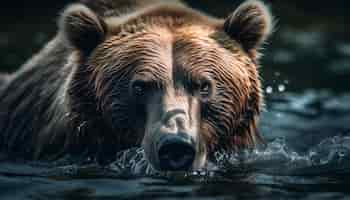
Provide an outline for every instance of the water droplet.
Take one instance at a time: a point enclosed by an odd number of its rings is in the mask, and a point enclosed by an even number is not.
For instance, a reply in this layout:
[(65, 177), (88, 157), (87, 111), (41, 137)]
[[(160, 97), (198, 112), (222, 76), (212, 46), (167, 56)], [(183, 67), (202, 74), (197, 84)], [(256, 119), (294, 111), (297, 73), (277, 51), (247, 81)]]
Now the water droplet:
[(274, 72), (274, 76), (278, 77), (282, 74), (280, 72)]
[(284, 92), (286, 89), (285, 85), (281, 84), (279, 85), (278, 86), (278, 91), (280, 92)]
[(273, 88), (271, 86), (267, 86), (269, 87), (266, 87), (266, 93), (268, 94), (272, 94), (273, 92)]
[(346, 154), (347, 153), (343, 150), (342, 150), (338, 152), (339, 157), (344, 157)]

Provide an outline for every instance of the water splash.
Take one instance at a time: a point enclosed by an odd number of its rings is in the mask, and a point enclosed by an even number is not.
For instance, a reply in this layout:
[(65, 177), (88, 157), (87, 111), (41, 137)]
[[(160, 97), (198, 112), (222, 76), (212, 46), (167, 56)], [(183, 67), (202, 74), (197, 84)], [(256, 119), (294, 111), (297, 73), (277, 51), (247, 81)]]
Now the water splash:
[[(244, 173), (261, 173), (279, 175), (312, 175), (326, 173), (330, 173), (330, 170), (339, 172), (340, 168), (345, 169), (341, 172), (350, 172), (350, 136), (334, 136), (323, 140), (317, 145), (311, 148), (305, 153), (298, 152), (289, 147), (284, 138), (279, 138), (267, 143), (266, 147), (249, 151), (231, 152), (216, 152), (213, 160), (207, 163), (205, 169), (184, 174), (187, 176), (202, 176), (210, 174), (214, 172), (228, 172), (237, 174)], [(158, 175), (162, 173), (155, 171), (147, 160), (144, 152), (142, 148), (133, 148), (118, 153), (116, 161), (109, 166), (109, 169), (121, 174), (136, 175)]]
[(39, 165), (35, 162), (28, 165), (9, 163), (2, 163), (0, 166), (0, 175), (14, 177), (39, 177), (57, 180), (63, 180), (100, 179), (104, 178), (111, 179), (130, 179), (138, 177), (152, 177), (171, 180), (181, 183), (227, 181), (231, 182), (234, 181), (245, 182), (251, 184), (303, 184), (307, 183), (314, 184), (329, 183), (331, 178), (339, 182), (344, 177), (349, 177), (350, 173), (350, 136), (334, 136), (322, 140), (319, 144), (312, 147), (304, 153), (293, 150), (286, 142), (286, 138), (279, 138), (271, 141), (263, 148), (248, 151), (248, 150), (237, 152), (216, 152), (212, 161), (208, 162), (205, 168), (200, 170), (185, 172), (159, 172), (154, 170), (146, 158), (143, 148), (133, 148), (118, 153), (114, 162), (107, 166), (101, 166), (95, 163), (83, 165), (71, 165), (59, 166)]
[(240, 170), (244, 169), (251, 172), (259, 172), (268, 174), (283, 175), (312, 175), (328, 173), (332, 171), (333, 175), (335, 172), (339, 173), (340, 168), (345, 169), (341, 172), (350, 172), (350, 136), (335, 136), (323, 140), (321, 143), (311, 148), (305, 153), (299, 153), (289, 148), (284, 138), (276, 139), (267, 144), (266, 148), (262, 149), (258, 149), (251, 151), (245, 151), (237, 153), (216, 153), (216, 161), (221, 169), (229, 169)]
[(119, 152), (116, 157), (116, 160), (112, 163), (110, 165), (110, 169), (128, 174), (139, 175), (141, 174), (148, 175), (156, 174), (156, 172), (148, 161), (145, 155), (143, 148), (132, 148), (127, 150)]

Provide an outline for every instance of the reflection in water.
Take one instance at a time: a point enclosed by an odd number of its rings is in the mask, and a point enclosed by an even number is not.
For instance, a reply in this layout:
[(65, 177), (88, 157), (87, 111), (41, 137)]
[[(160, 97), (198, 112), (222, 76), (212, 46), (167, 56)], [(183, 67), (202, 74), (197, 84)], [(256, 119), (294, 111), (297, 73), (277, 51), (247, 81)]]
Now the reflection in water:
[[(324, 199), (331, 199), (338, 196), (349, 197), (347, 186), (350, 173), (350, 116), (350, 95), (341, 95), (336, 96), (328, 92), (307, 91), (302, 94), (280, 93), (274, 93), (267, 96), (268, 102), (261, 123), (261, 129), (267, 141), (266, 146), (252, 151), (232, 152), (216, 152), (214, 161), (208, 164), (205, 170), (183, 173), (162, 173), (154, 171), (146, 160), (142, 148), (129, 149), (118, 154), (114, 163), (103, 167), (93, 163), (81, 165), (69, 164), (62, 161), (48, 164), (42, 163), (18, 163), (3, 161), (0, 166), (0, 198), (16, 196), (20, 198), (33, 196), (34, 199), (45, 199), (49, 198), (68, 199), (103, 197), (109, 197), (126, 199), (156, 197), (206, 197), (210, 198), (227, 197), (244, 199), (257, 198), (279, 199), (282, 195), (286, 198), (305, 198), (306, 194), (311, 198)], [(22, 193), (16, 194), (16, 188), (20, 188)]]

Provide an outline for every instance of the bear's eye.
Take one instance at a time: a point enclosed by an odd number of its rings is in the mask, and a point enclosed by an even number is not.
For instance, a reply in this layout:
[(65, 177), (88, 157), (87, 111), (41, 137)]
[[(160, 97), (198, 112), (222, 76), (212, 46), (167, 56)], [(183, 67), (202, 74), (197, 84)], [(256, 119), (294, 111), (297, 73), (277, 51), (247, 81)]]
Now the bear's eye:
[(144, 95), (146, 90), (147, 90), (147, 83), (145, 81), (141, 81), (137, 80), (139, 81), (134, 81), (132, 84), (132, 91), (133, 95), (139, 97)]
[(203, 99), (207, 99), (211, 94), (211, 83), (209, 81), (205, 81), (201, 83), (199, 87), (199, 93), (200, 97), (205, 98)]

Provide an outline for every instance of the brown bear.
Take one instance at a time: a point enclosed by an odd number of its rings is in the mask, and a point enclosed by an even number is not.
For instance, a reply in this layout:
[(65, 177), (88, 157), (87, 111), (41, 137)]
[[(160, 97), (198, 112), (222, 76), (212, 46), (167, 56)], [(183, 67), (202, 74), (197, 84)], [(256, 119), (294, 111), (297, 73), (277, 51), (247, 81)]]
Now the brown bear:
[(147, 158), (156, 170), (181, 170), (200, 169), (216, 150), (238, 150), (244, 148), (253, 148), (262, 141), (257, 129), (257, 123), (262, 104), (262, 94), (258, 71), (259, 49), (272, 30), (272, 19), (267, 7), (260, 1), (252, 0), (246, 1), (225, 19), (217, 19), (190, 8), (180, 2), (167, 2), (159, 0), (83, 0), (67, 7), (60, 18), (58, 33), (43, 49), (14, 74), (0, 94), (0, 145), (3, 152), (20, 156), (26, 159), (53, 160), (64, 156), (91, 157), (102, 162), (112, 160), (117, 152), (123, 149), (138, 146), (143, 146)]

